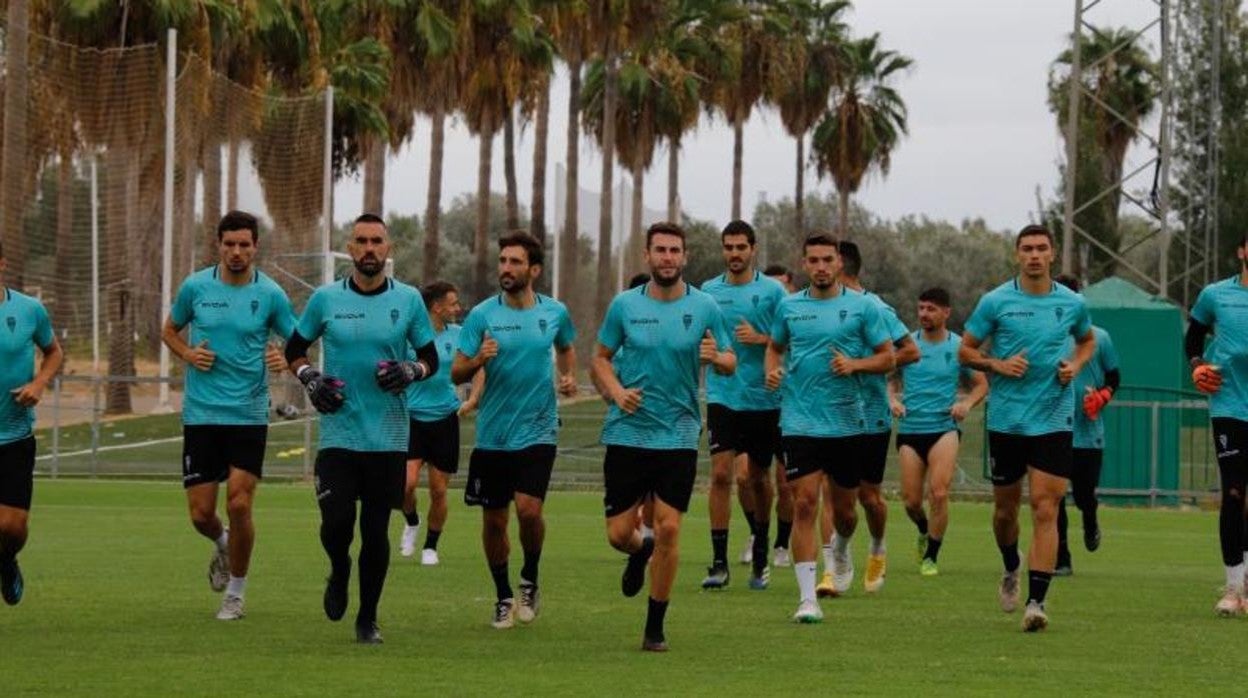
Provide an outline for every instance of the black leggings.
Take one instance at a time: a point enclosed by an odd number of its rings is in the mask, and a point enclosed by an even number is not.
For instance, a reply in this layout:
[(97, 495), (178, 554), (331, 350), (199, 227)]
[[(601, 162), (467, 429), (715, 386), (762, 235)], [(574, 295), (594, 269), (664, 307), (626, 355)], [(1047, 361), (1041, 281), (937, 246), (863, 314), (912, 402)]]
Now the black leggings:
[(1245, 533), (1245, 487), (1248, 482), (1248, 422), (1227, 418), (1212, 418), (1215, 451), (1219, 468), (1222, 495), (1219, 522), (1220, 543), (1224, 565), (1233, 566), (1243, 563), (1245, 553), (1248, 549), (1248, 537)]
[[(1103, 451), (1099, 449), (1074, 448), (1073, 453), (1073, 462), (1071, 482), (1075, 506), (1083, 513), (1085, 529), (1097, 527), (1096, 516), (1098, 504), (1095, 491), (1099, 483), (1103, 462)], [(1060, 503), (1058, 522), (1059, 541), (1063, 543), (1067, 540), (1068, 521), (1065, 498)]]

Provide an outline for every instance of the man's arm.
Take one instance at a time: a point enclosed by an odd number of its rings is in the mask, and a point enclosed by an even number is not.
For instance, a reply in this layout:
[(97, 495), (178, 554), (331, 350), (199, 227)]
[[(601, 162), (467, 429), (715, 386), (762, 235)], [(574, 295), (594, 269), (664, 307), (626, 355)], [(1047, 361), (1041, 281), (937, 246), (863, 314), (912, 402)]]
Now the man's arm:
[(617, 405), (620, 409), (629, 414), (636, 412), (642, 402), (642, 391), (638, 389), (625, 389), (616, 375), (611, 359), (615, 351), (599, 343), (591, 363), (591, 378), (595, 385), (609, 401)]
[(900, 368), (907, 365), (917, 362), (920, 358), (920, 350), (913, 338), (909, 334), (894, 343), (894, 348), (896, 368)]
[(33, 407), (39, 402), (46, 387), (53, 379), (59, 371), (63, 363), (64, 357), (63, 351), (57, 340), (54, 337), (47, 347), (40, 347), (42, 358), (39, 370), (31, 381), (14, 391), (14, 398), (17, 403), (25, 407)]
[(577, 362), (575, 350), (573, 345), (569, 344), (562, 347), (556, 347), (556, 367), (558, 375), (558, 392), (565, 397), (575, 396), (577, 392), (576, 375)]
[(172, 318), (167, 318), (162, 330), (162, 340), (179, 359), (202, 371), (210, 370), (215, 360), (215, 353), (208, 348), (208, 340), (203, 340), (198, 346), (192, 347), (181, 337), (182, 327), (175, 324)]

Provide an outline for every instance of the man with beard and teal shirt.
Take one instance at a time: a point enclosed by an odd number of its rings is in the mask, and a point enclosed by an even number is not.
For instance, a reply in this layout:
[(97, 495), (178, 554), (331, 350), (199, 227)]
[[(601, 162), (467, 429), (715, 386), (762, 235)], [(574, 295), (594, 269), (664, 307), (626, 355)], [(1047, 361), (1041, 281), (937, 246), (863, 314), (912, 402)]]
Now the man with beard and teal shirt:
[(702, 582), (703, 589), (723, 589), (729, 581), (727, 557), (731, 490), (735, 476), (740, 504), (750, 528), (750, 548), (742, 560), (753, 564), (749, 587), (758, 590), (767, 588), (769, 572), (767, 562), (770, 513), (773, 495), (767, 473), (779, 441), (779, 394), (765, 390), (763, 366), (766, 346), (776, 307), (785, 294), (783, 286), (754, 269), (756, 242), (754, 229), (745, 221), (733, 220), (721, 232), (721, 244), (727, 272), (703, 283), (702, 290), (717, 300), (727, 325), (734, 330), (733, 348), (737, 358), (737, 369), (730, 377), (711, 372), (706, 378), (708, 440), (712, 462), (709, 504), (713, 555), (707, 578)]
[(861, 378), (865, 375), (886, 374), (895, 366), (891, 343), (878, 304), (863, 295), (847, 291), (837, 280), (842, 270), (836, 239), (828, 233), (814, 233), (803, 242), (803, 266), (811, 282), (810, 288), (783, 298), (776, 313), (766, 357), (766, 384), (769, 390), (782, 390), (781, 425), (787, 477), (794, 496), (794, 527), (792, 535), (792, 552), (801, 601), (793, 620), (802, 623), (819, 623), (823, 616), (816, 595), (816, 560), (815, 520), (824, 474), (832, 481), (837, 553), (843, 559), (857, 524), (855, 503), (861, 479), (862, 461), (857, 456), (856, 440), (866, 427), (861, 395)]
[[(714, 299), (681, 279), (687, 261), (684, 230), (672, 222), (651, 224), (646, 233), (645, 259), (653, 281), (617, 295), (609, 306), (600, 331), (592, 367), (595, 383), (611, 401), (601, 439), (606, 448), (603, 469), (607, 537), (613, 548), (629, 555), (621, 582), (623, 595), (634, 597), (644, 585), (647, 562), (652, 575), (642, 650), (661, 652), (668, 649), (663, 626), (677, 569), (678, 543), (682, 514), (687, 511), (696, 474), (697, 448), (703, 422), (697, 393), (703, 365), (722, 375), (732, 375), (737, 363), (721, 310)], [(652, 506), (654, 539), (642, 537), (636, 525), (641, 505), (648, 500)], [(612, 361), (623, 348), (618, 363)]]
[[(558, 420), (556, 391), (566, 397), (576, 396), (575, 330), (566, 306), (555, 299), (535, 292), (532, 285), (544, 268), (544, 252), (541, 242), (525, 232), (516, 232), (499, 239), (498, 276), (502, 292), (483, 300), (470, 311), (464, 323), (451, 377), (457, 383), (469, 382), (482, 367), (487, 372), (476, 424), (476, 443), (470, 458), (464, 503), (482, 508), (482, 543), (496, 592), (492, 625), (499, 630), (513, 627), (515, 621), (533, 623), (540, 609), (539, 566), (545, 535), (543, 507), (556, 455)], [(520, 575), (518, 605), (512, 589), (508, 569), (510, 546), (508, 534), (509, 508), (514, 499), (524, 560)], [(552, 375), (551, 347), (558, 379)]]
[[(383, 641), (377, 625), (377, 610), (389, 563), (388, 525), (391, 510), (401, 508), (410, 428), (405, 392), (410, 384), (435, 376), (439, 366), (432, 327), (421, 294), (414, 288), (385, 277), (384, 269), (391, 245), (385, 221), (374, 214), (363, 214), (355, 220), (347, 245), (354, 267), (351, 275), (315, 289), (286, 347), (286, 360), (304, 386), (314, 407), (320, 412), (319, 449), (315, 463), (316, 495), (321, 515), (320, 539), (332, 565), (323, 599), (324, 612), (331, 621), (340, 620), (346, 612), (351, 565), (350, 549), (359, 501), (359, 608), (355, 622), (357, 642), (374, 645)], [(311, 366), (306, 351), (317, 338), (323, 341), (324, 374)], [(407, 359), (410, 348), (416, 348), (417, 360)]]

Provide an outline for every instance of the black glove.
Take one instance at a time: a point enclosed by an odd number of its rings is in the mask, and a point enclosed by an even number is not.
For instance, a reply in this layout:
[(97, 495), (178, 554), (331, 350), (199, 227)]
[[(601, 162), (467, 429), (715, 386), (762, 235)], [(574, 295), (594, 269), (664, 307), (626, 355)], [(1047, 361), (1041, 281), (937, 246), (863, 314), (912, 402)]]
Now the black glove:
[(331, 414), (340, 409), (345, 399), (341, 389), (345, 386), (345, 382), (333, 376), (324, 375), (309, 366), (303, 366), (296, 375), (304, 386), (315, 409), (322, 414)]
[(376, 381), (379, 387), (385, 391), (393, 393), (403, 392), (410, 383), (422, 380), (427, 377), (427, 369), (423, 363), (411, 361), (402, 361), (384, 360), (377, 363)]

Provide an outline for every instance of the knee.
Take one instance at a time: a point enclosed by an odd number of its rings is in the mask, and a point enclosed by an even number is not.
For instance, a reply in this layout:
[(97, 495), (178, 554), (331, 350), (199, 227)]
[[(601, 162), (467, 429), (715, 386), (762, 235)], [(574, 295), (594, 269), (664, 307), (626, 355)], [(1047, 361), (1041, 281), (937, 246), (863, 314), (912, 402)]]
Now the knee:
[(854, 507), (839, 507), (834, 512), (833, 517), (838, 528), (848, 526), (854, 526), (857, 522), (857, 514)]
[(607, 531), (608, 542), (614, 548), (618, 550), (626, 550), (630, 543), (635, 532), (635, 528), (628, 522), (617, 523), (615, 522), (608, 522)]
[(729, 468), (717, 468), (713, 467), (711, 474), (711, 486), (715, 488), (730, 488), (733, 481), (733, 477)]
[(540, 524), (542, 521), (542, 508), (540, 502), (526, 502), (522, 504), (518, 502), (516, 506), (516, 514), (520, 525), (527, 527)]
[(754, 482), (747, 472), (739, 472), (735, 477), (735, 483), (739, 491), (753, 490)]
[(680, 527), (679, 520), (669, 520), (657, 521), (654, 526), (656, 548), (674, 548), (677, 539), (679, 535)]
[(190, 506), (190, 517), (194, 526), (201, 528), (211, 525), (216, 517), (215, 507), (211, 506), (195, 505)]
[(932, 505), (939, 505), (943, 506), (947, 503), (949, 495), (949, 489), (947, 484), (936, 484), (931, 486), (929, 494)]
[(441, 505), (446, 503), (447, 499), (447, 489), (445, 485), (436, 485), (430, 488), (429, 496), (432, 503)]
[(1037, 525), (1041, 525), (1053, 523), (1056, 519), (1060, 500), (1049, 498), (1035, 498), (1032, 502), (1032, 511), (1034, 520)]
[(811, 495), (804, 493), (795, 493), (793, 496), (793, 510), (794, 518), (800, 520), (813, 520), (818, 506), (818, 498), (817, 494)]
[(1008, 505), (1006, 506), (999, 506), (994, 509), (993, 518), (993, 523), (994, 527), (999, 528), (1008, 527), (1016, 523), (1017, 515), (1017, 506)]
[(227, 512), (231, 521), (242, 521), (250, 518), (252, 510), (252, 497), (245, 495), (234, 495), (229, 497), (227, 504)]
[(507, 511), (504, 509), (487, 511), (483, 519), (483, 532), (489, 536), (500, 537), (506, 537), (507, 521)]
[(864, 508), (872, 510), (880, 509), (885, 506), (880, 490), (875, 487), (862, 486), (859, 489), (858, 497), (861, 504)]

